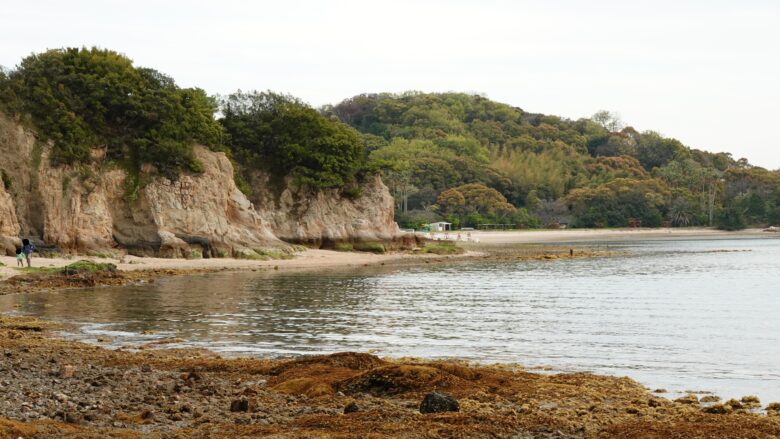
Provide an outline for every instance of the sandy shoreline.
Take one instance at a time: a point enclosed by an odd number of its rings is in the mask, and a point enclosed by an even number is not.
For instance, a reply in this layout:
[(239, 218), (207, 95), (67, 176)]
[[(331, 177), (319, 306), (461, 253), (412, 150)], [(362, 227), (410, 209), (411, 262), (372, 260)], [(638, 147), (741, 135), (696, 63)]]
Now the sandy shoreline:
[(596, 241), (600, 242), (619, 241), (629, 241), (651, 239), (676, 239), (689, 238), (722, 239), (752, 237), (780, 237), (778, 233), (765, 232), (761, 229), (749, 229), (733, 232), (729, 232), (711, 228), (646, 228), (630, 229), (625, 228), (621, 229), (568, 229), (546, 230), (508, 231), (477, 231), (471, 232), (473, 237), (486, 244), (559, 243)]
[[(185, 270), (202, 271), (271, 269), (288, 270), (323, 269), (339, 267), (352, 267), (388, 264), (401, 264), (415, 260), (442, 260), (480, 256), (479, 252), (469, 252), (459, 255), (416, 254), (399, 252), (381, 254), (350, 252), (341, 252), (329, 250), (310, 249), (297, 253), (290, 259), (254, 260), (226, 258), (198, 259), (174, 259), (126, 256), (121, 259), (111, 258), (102, 258), (76, 255), (69, 258), (33, 258), (33, 267), (63, 267), (78, 260), (88, 260), (96, 262), (106, 262), (115, 264), (120, 271), (128, 272), (150, 270)], [(15, 268), (16, 258), (3, 256), (0, 261), (6, 265), (0, 268), (0, 281), (24, 272)]]
[[(198, 259), (174, 259), (126, 256), (122, 259), (93, 257), (78, 255), (67, 258), (49, 258), (35, 257), (32, 264), (36, 267), (61, 267), (82, 259), (115, 264), (120, 271), (158, 270), (188, 270), (203, 271), (269, 269), (324, 269), (328, 268), (413, 263), (418, 260), (440, 261), (484, 256), (480, 251), (469, 251), (461, 255), (418, 254), (406, 252), (394, 252), (383, 254), (376, 254), (364, 252), (344, 252), (316, 249), (308, 249), (298, 253), (291, 259), (264, 260), (253, 260), (226, 258)], [(472, 238), (480, 244), (481, 251), (485, 246), (515, 244), (546, 244), (626, 241), (652, 239), (679, 239), (694, 238), (723, 239), (745, 237), (780, 237), (780, 234), (764, 232), (760, 229), (749, 229), (737, 232), (727, 232), (715, 229), (703, 228), (663, 229), (586, 229), (507, 231), (471, 231)], [(21, 273), (16, 268), (16, 258), (0, 255), (0, 262), (6, 265), (0, 267), (0, 281)], [(471, 243), (463, 243), (467, 250)]]

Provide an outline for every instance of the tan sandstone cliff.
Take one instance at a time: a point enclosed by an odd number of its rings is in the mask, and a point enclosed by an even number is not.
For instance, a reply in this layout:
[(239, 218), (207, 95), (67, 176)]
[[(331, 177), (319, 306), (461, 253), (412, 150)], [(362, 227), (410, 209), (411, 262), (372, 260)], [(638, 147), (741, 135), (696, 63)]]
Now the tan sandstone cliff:
[(393, 221), (393, 205), (391, 195), (378, 177), (372, 177), (363, 183), (363, 194), (355, 199), (343, 197), (335, 190), (319, 191), (296, 187), (291, 179), (284, 179), (281, 185), (270, 185), (268, 176), (258, 172), (252, 179), (253, 193), (251, 202), (234, 184), (232, 164), (226, 156), (198, 146), (194, 152), (203, 166), (203, 173), (181, 176), (176, 182), (156, 176), (136, 192), (129, 191), (125, 172), (101, 159), (101, 150), (95, 150), (93, 166), (53, 167), (49, 165), (48, 147), (14, 121), (0, 114), (0, 168), (8, 177), (11, 187), (0, 186), (0, 250), (11, 253), (22, 237), (32, 237), (63, 250), (91, 250), (120, 249), (134, 253), (169, 257), (214, 256), (261, 253), (269, 248), (290, 249), (289, 243), (325, 244), (342, 241), (373, 240), (394, 240), (398, 235), (398, 227)]

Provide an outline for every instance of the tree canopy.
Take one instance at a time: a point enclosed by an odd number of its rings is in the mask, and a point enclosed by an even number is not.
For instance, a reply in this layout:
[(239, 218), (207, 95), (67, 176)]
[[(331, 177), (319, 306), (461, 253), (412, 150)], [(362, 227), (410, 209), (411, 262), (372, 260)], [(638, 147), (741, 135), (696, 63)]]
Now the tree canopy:
[(246, 158), (253, 166), (277, 173), (294, 175), (303, 183), (319, 187), (341, 187), (352, 180), (358, 172), (366, 169), (365, 143), (357, 131), (337, 120), (331, 120), (295, 97), (269, 92), (237, 92), (224, 99), (221, 105), (222, 116), (220, 122), (229, 135), (229, 145), (236, 155)]
[[(638, 131), (627, 125), (614, 113), (599, 111), (590, 118), (574, 120), (529, 112), (479, 96), (459, 93), (430, 93), (409, 92), (400, 94), (363, 94), (322, 109), (324, 114), (335, 116), (376, 140), (370, 155), (394, 166), (383, 175), (397, 198), (401, 219), (422, 217), (416, 211), (431, 211), (435, 206), (453, 208), (438, 211), (444, 216), (473, 209), (467, 199), (462, 206), (454, 189), (471, 184), (479, 184), (496, 191), (516, 208), (525, 208), (539, 224), (569, 223), (585, 227), (670, 224), (677, 226), (713, 224), (717, 212), (735, 203), (750, 204), (745, 217), (752, 224), (769, 224), (780, 203), (774, 197), (780, 185), (769, 177), (779, 173), (752, 167), (744, 160), (734, 160), (729, 154), (708, 152), (687, 147), (677, 140), (652, 131)], [(760, 208), (757, 197), (767, 204)]]
[(183, 170), (198, 171), (199, 165), (193, 156), (192, 145), (196, 142), (211, 146), (218, 145), (223, 130), (213, 118), (217, 103), (198, 88), (179, 88), (172, 78), (152, 69), (135, 67), (130, 59), (116, 52), (101, 49), (70, 48), (53, 50), (24, 58), (18, 67), (0, 79), (0, 101), (5, 111), (29, 117), (39, 134), (53, 142), (51, 159), (54, 164), (74, 164), (90, 162), (92, 148), (105, 148), (107, 156), (136, 168), (145, 163), (152, 164), (163, 174), (173, 177)]

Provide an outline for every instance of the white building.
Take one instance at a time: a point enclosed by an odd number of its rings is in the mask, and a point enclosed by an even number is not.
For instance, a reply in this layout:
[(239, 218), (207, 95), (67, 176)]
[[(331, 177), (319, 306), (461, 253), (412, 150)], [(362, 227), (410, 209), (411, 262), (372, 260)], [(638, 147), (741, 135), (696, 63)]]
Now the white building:
[(429, 230), (431, 232), (441, 232), (450, 231), (451, 229), (451, 223), (445, 222), (434, 222), (436, 223), (432, 223), (428, 224)]

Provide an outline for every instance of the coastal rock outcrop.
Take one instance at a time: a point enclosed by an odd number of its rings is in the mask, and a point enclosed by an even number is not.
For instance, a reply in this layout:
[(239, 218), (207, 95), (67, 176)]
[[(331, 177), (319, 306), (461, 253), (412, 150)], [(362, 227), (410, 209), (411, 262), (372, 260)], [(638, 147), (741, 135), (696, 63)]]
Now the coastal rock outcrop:
[(285, 251), (291, 248), (290, 243), (322, 245), (343, 241), (390, 241), (398, 237), (399, 231), (393, 220), (393, 205), (391, 196), (379, 177), (367, 177), (361, 186), (362, 194), (348, 198), (337, 190), (316, 190), (297, 186), (290, 177), (274, 181), (270, 175), (259, 172), (252, 175), (252, 196), (248, 197), (235, 185), (233, 164), (223, 153), (196, 146), (194, 152), (203, 169), (201, 173), (181, 175), (175, 182), (161, 176), (150, 177), (140, 185), (132, 185), (125, 171), (105, 158), (101, 149), (93, 149), (93, 164), (76, 166), (50, 166), (49, 146), (14, 120), (0, 114), (0, 169), (5, 183), (0, 186), (0, 250), (10, 254), (19, 243), (19, 236), (30, 237), (64, 250), (94, 250), (117, 249), (137, 254), (171, 257), (205, 257), (262, 253), (269, 248)]
[(3, 184), (0, 184), (0, 254), (13, 255), (17, 246), (21, 245), (21, 241), (18, 237), (20, 230), (19, 224), (16, 215), (14, 204), (10, 194), (7, 193)]
[(304, 187), (298, 187), (289, 177), (280, 184), (272, 184), (270, 175), (256, 172), (251, 181), (253, 189), (252, 200), (263, 220), (278, 238), (288, 242), (322, 245), (343, 241), (389, 241), (398, 236), (399, 230), (393, 219), (393, 199), (386, 187), (378, 176), (368, 177), (361, 185), (361, 195), (354, 197), (349, 197), (337, 190), (314, 190)]

